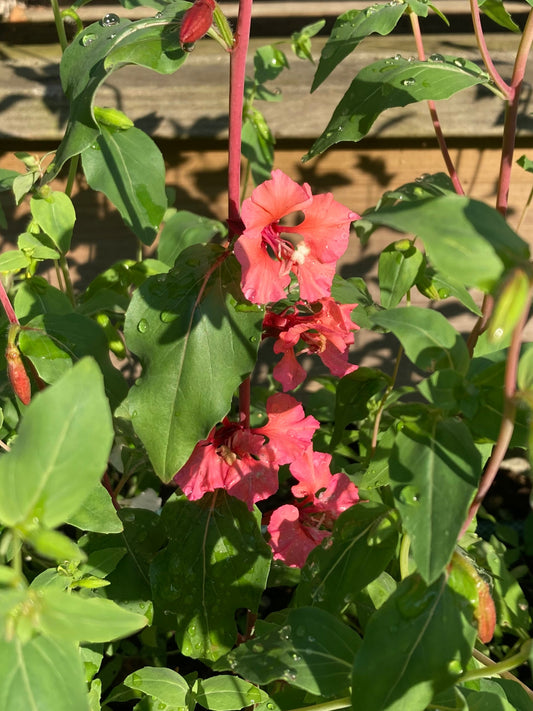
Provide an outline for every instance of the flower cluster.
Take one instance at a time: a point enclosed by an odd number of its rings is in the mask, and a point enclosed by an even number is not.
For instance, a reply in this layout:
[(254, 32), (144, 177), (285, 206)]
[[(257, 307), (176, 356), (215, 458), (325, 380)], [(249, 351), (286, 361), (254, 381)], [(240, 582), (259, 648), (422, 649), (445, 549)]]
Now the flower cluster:
[[(263, 427), (251, 428), (244, 422), (234, 422), (226, 418), (212, 430), (207, 439), (197, 444), (185, 466), (176, 474), (174, 481), (191, 501), (199, 499), (207, 492), (223, 489), (246, 503), (249, 508), (277, 493), (279, 467), (287, 464), (297, 483), (291, 489), (295, 501), (275, 509), (269, 516), (268, 531), (274, 556), (291, 566), (301, 567), (312, 549), (330, 534), (337, 516), (358, 501), (358, 490), (345, 473), (330, 474), (330, 454), (313, 451), (312, 438), (319, 425), (316, 419), (305, 414), (301, 404), (286, 392), (299, 386), (307, 374), (296, 358), (303, 353), (317, 354), (333, 375), (341, 377), (357, 369), (348, 360), (348, 348), (354, 341), (354, 331), (359, 327), (351, 321), (351, 313), (357, 304), (339, 304), (330, 295), (337, 261), (347, 249), (350, 225), (359, 216), (334, 200), (331, 194), (313, 195), (308, 184), (300, 186), (279, 170), (273, 170), (271, 179), (258, 186), (243, 204), (241, 214), (243, 229), (234, 246), (234, 252), (242, 271), (241, 286), (246, 299), (265, 306), (264, 337), (275, 337), (274, 352), (283, 356), (272, 372), (285, 391), (271, 396), (266, 403), (268, 422)], [(283, 307), (276, 303), (286, 298), (294, 279), (298, 282), (299, 298), (291, 306)], [(284, 223), (293, 221), (301, 213), (304, 218), (296, 225)]]
[(331, 455), (321, 452), (316, 452), (309, 448), (300, 459), (290, 465), (290, 472), (298, 482), (291, 490), (295, 498), (295, 503), (281, 506), (272, 513), (268, 527), (270, 542), (275, 559), (280, 559), (292, 567), (302, 567), (310, 551), (330, 534), (335, 518), (359, 500), (357, 488), (344, 473), (330, 474)]

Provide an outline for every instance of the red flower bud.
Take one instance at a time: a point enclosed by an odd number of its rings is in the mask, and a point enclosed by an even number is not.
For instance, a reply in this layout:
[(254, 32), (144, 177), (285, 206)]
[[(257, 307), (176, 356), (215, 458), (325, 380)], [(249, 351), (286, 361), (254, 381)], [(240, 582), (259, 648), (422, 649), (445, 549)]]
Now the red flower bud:
[(192, 7), (185, 13), (180, 30), (180, 42), (182, 46), (192, 44), (202, 38), (211, 27), (213, 20), (213, 15), (216, 5), (215, 0), (196, 0)]
[(20, 354), (18, 347), (13, 344), (8, 344), (5, 355), (7, 363), (8, 376), (15, 395), (20, 399), (23, 404), (28, 405), (31, 400), (31, 384)]

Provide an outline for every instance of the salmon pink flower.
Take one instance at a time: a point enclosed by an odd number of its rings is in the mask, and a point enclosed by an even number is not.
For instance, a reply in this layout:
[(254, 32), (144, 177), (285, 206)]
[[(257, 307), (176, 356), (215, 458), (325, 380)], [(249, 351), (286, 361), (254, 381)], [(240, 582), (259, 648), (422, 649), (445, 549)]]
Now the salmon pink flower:
[(296, 499), (295, 503), (281, 506), (272, 513), (268, 527), (270, 543), (275, 559), (281, 560), (291, 567), (303, 567), (310, 552), (321, 542), (330, 535), (336, 518), (343, 512), (359, 501), (357, 488), (344, 473), (332, 475), (330, 471), (331, 455), (320, 452), (314, 452), (310, 446), (301, 458), (290, 465), (291, 474), (299, 481), (291, 490)]
[[(280, 170), (273, 170), (271, 178), (255, 188), (251, 196), (242, 205), (241, 217), (245, 228), (235, 245), (235, 255), (243, 268), (241, 284), (245, 297), (253, 303), (264, 304), (285, 298), (285, 289), (289, 286), (292, 272), (298, 280), (301, 299), (313, 301), (330, 295), (336, 262), (344, 253), (347, 247), (350, 225), (359, 216), (334, 200), (331, 193), (313, 196), (308, 183), (301, 186), (292, 180)], [(279, 223), (285, 216), (302, 211), (305, 219), (296, 226), (283, 225)], [(286, 235), (299, 235), (302, 239), (295, 244)]]
[(300, 302), (278, 314), (272, 311), (267, 311), (264, 321), (264, 337), (275, 337), (274, 352), (284, 355), (274, 368), (273, 375), (282, 385), (284, 391), (290, 390), (298, 386), (305, 380), (306, 372), (296, 359), (295, 348), (301, 340), (306, 346), (297, 353), (316, 353), (334, 376), (341, 377), (357, 369), (357, 365), (348, 364), (348, 347), (355, 342), (353, 331), (359, 328), (351, 319), (350, 314), (357, 304), (338, 304), (332, 297), (327, 297), (306, 306)]
[(268, 498), (278, 490), (278, 466), (289, 463), (302, 455), (310, 445), (313, 435), (319, 424), (315, 418), (306, 416), (300, 403), (290, 396), (277, 393), (268, 399), (266, 407), (268, 418), (267, 424), (260, 428), (249, 428), (225, 418), (219, 427), (213, 429), (207, 439), (198, 443), (184, 467), (175, 475), (174, 480), (190, 500), (198, 500), (206, 493), (221, 488), (245, 502), (251, 511), (255, 502)]

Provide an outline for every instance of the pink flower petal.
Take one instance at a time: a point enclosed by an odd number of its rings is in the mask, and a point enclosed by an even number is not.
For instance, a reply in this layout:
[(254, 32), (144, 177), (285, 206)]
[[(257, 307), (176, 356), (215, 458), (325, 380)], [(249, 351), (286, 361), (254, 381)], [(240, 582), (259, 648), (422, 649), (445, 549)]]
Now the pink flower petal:
[(298, 362), (293, 350), (286, 351), (283, 357), (273, 368), (273, 376), (277, 381), (281, 383), (284, 392), (295, 389), (305, 380), (307, 374), (304, 368)]
[(269, 256), (267, 249), (263, 246), (261, 234), (259, 232), (256, 238), (243, 235), (235, 242), (234, 253), (242, 268), (241, 288), (245, 297), (253, 303), (262, 304), (278, 301), (285, 298), (285, 289), (290, 283), (290, 276), (289, 272), (283, 273), (283, 264)]
[(314, 417), (305, 415), (302, 405), (290, 395), (279, 393), (268, 398), (266, 407), (268, 418), (267, 424), (261, 428), (253, 429), (257, 433), (269, 438), (269, 445), (275, 453), (278, 466), (293, 461), (303, 453), (311, 443), (314, 432), (319, 428), (320, 424)]
[(339, 473), (332, 476), (329, 483), (324, 491), (320, 493), (318, 497), (315, 501), (316, 509), (327, 512), (336, 517), (359, 501), (358, 489), (345, 473)]
[(293, 263), (293, 271), (297, 277), (300, 289), (300, 295), (301, 299), (311, 302), (330, 296), (332, 283), (335, 272), (335, 263), (333, 262), (326, 264), (319, 261), (310, 254), (308, 254), (301, 263)]
[(299, 510), (293, 505), (284, 505), (273, 511), (268, 528), (270, 539), (269, 543), (273, 551), (273, 558), (281, 560), (291, 567), (303, 567), (309, 554), (324, 538), (328, 536), (329, 532), (306, 526), (301, 525)]
[(307, 184), (301, 186), (290, 178), (280, 170), (272, 170), (272, 179), (264, 182), (255, 188), (250, 198), (246, 199), (243, 203), (241, 211), (241, 217), (247, 230), (257, 230), (260, 234), (266, 226), (279, 221), (283, 217), (291, 213), (306, 209), (313, 199), (310, 188)]
[(358, 366), (348, 363), (348, 350), (346, 350), (342, 353), (334, 346), (327, 342), (324, 352), (318, 353), (322, 361), (334, 376), (341, 378), (350, 373), (357, 370)]
[(309, 447), (301, 458), (291, 463), (290, 468), (291, 474), (300, 482), (291, 488), (293, 495), (298, 498), (305, 498), (310, 497), (315, 498), (316, 493), (320, 490), (328, 487), (332, 478), (330, 470), (330, 465), (332, 457), (327, 453), (313, 451), (312, 447)]
[(224, 460), (217, 454), (214, 444), (208, 440), (204, 440), (196, 445), (188, 461), (177, 473), (174, 477), (174, 481), (190, 500), (200, 500), (205, 493), (214, 491), (218, 488), (224, 488), (225, 484), (228, 466)]

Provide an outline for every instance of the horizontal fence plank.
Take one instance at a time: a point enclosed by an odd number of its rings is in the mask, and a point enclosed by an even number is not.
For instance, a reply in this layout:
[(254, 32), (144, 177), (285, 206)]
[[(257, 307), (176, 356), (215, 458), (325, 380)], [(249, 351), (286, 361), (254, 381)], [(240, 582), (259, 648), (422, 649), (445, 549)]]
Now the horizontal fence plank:
[[(112, 74), (97, 95), (96, 104), (121, 108), (139, 127), (158, 139), (225, 139), (227, 124), (227, 86), (229, 58), (213, 41), (202, 41), (176, 74), (166, 77), (138, 67), (125, 67)], [(55, 45), (16, 45), (0, 44), (0, 108), (2, 115), (0, 139), (57, 141), (61, 138), (68, 113), (68, 104), (62, 93), (58, 76), (59, 48)], [(277, 139), (311, 141), (323, 131), (336, 105), (359, 70), (376, 59), (400, 53), (406, 57), (415, 53), (413, 39), (403, 36), (368, 39), (343, 62), (312, 96), (309, 92), (315, 68), (311, 63), (291, 58), (289, 71), (284, 71), (270, 86), (281, 94), (281, 101), (276, 103), (257, 102), (257, 107), (263, 112)], [(482, 88), (465, 91), (437, 105), (446, 135), (453, 139), (495, 138), (501, 134), (503, 104), (488, 90)], [(376, 139), (411, 140), (430, 140), (433, 135), (425, 103), (386, 111), (377, 121), (370, 135)], [(462, 35), (438, 35), (425, 37), (426, 53), (438, 52), (476, 60), (479, 55), (471, 37)], [(505, 78), (511, 74), (518, 38), (512, 35), (497, 35), (489, 38), (494, 60)], [(532, 132), (532, 94), (526, 90), (520, 112), (520, 135), (529, 136)], [(249, 71), (252, 72), (253, 50), (267, 42), (254, 38), (250, 47)], [(317, 59), (325, 39), (320, 37), (312, 45)], [(533, 78), (533, 68), (529, 67), (525, 81), (531, 85)], [(290, 54), (289, 40), (280, 46)]]

